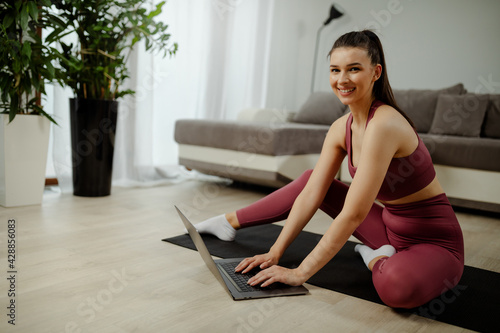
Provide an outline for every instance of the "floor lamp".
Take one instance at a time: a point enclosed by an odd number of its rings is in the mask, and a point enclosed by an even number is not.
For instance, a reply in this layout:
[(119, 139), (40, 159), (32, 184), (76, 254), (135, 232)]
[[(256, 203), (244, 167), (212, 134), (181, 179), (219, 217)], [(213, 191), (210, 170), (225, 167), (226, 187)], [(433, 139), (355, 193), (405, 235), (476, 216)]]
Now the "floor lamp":
[(343, 16), (343, 13), (338, 10), (335, 6), (333, 3), (330, 9), (330, 13), (328, 18), (318, 30), (317, 32), (315, 49), (314, 60), (313, 71), (312, 75), (311, 88), (311, 94), (314, 90), (315, 76), (317, 63), (317, 59), (319, 44), (320, 35), (322, 30), (329, 24), (334, 20)]

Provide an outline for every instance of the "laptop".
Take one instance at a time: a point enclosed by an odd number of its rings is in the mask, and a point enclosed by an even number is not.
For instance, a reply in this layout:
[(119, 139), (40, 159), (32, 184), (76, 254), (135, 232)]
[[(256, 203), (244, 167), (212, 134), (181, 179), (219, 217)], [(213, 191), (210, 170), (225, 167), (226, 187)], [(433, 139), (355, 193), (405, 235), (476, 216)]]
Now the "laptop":
[(259, 270), (253, 270), (247, 274), (235, 273), (235, 268), (244, 258), (213, 259), (208, 250), (201, 236), (193, 225), (179, 209), (175, 207), (191, 238), (201, 256), (208, 268), (234, 300), (240, 300), (261, 298), (282, 296), (303, 295), (308, 293), (308, 289), (303, 286), (291, 286), (280, 283), (275, 283), (268, 287), (263, 288), (251, 286), (247, 284), (248, 279), (257, 274)]

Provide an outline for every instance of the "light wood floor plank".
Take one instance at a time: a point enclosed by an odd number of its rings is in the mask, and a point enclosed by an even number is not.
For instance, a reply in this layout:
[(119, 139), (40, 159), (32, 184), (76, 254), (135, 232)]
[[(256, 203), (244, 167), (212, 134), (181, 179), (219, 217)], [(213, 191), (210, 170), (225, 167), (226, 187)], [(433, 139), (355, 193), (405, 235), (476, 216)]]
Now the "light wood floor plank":
[[(178, 204), (194, 222), (247, 205), (264, 196), (263, 192), (230, 186), (225, 182), (186, 181), (178, 184), (144, 188), (113, 188), (112, 196), (101, 198), (84, 198), (47, 191), (42, 205), (16, 208), (0, 208), (1, 223), (0, 238), (0, 268), (7, 274), (7, 219), (15, 219), (17, 241), (16, 326), (8, 325), (6, 315), (8, 282), (4, 277), (0, 284), (1, 323), (0, 332), (282, 332), (461, 332), (466, 330), (411, 314), (401, 315), (387, 307), (310, 285), (311, 294), (306, 296), (235, 302), (231, 299), (205, 267), (197, 253), (160, 240), (183, 233), (183, 229), (172, 204)], [(500, 272), (500, 222), (499, 218), (467, 213), (457, 213), (465, 235), (466, 264)], [(324, 233), (331, 220), (324, 213), (318, 212), (306, 228), (309, 232)]]

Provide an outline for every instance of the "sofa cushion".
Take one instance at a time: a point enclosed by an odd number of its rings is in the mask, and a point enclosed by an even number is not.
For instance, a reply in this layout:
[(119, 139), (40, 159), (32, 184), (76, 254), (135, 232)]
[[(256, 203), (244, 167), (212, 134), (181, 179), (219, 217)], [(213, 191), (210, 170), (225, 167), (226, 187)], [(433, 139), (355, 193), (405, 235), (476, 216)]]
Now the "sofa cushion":
[(483, 126), (482, 136), (491, 138), (495, 138), (500, 139), (500, 95), (490, 95), (489, 105), (487, 109)]
[(346, 113), (347, 106), (341, 103), (337, 96), (332, 92), (314, 92), (309, 97), (294, 117), (293, 121), (299, 123), (317, 124), (330, 125), (340, 117)]
[(452, 135), (474, 137), (479, 137), (481, 133), (481, 129), (489, 100), (489, 96), (469, 93), (462, 95), (453, 95), (443, 94), (439, 95), (433, 120), (429, 133), (434, 134)]
[(493, 171), (500, 172), (500, 165), (498, 157), (500, 155), (500, 140), (496, 139), (455, 136), (428, 134), (419, 134), (429, 151), (431, 155), (434, 164), (444, 165), (465, 168)]
[(177, 121), (175, 127), (175, 139), (177, 143), (233, 150), (251, 153), (275, 156), (289, 155), (312, 154), (320, 153), (329, 126), (321, 125), (290, 123), (273, 124), (265, 123), (245, 123), (234, 121), (222, 121), (185, 119)]
[(426, 133), (430, 130), (433, 119), (438, 97), (441, 93), (454, 94), (458, 95), (465, 93), (464, 85), (460, 83), (447, 88), (436, 90), (426, 90), (418, 89), (400, 90), (396, 89), (393, 91), (395, 99), (400, 108), (407, 114), (414, 123), (418, 132)]

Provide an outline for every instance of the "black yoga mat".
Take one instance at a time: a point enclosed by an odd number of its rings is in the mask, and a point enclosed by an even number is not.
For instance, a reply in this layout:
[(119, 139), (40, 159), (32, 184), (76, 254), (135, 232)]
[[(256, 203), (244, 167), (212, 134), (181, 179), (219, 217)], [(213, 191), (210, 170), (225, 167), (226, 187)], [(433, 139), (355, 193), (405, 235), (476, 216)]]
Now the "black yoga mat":
[[(482, 269), (466, 266), (462, 277), (457, 286), (419, 308), (396, 311), (405, 314), (414, 314), (468, 329), (483, 332), (498, 332), (500, 325), (500, 274)], [(354, 252), (355, 243), (348, 241), (338, 254), (306, 283), (377, 303), (383, 304), (375, 291), (371, 278), (371, 272), (367, 269), (359, 255)], [(234, 242), (224, 242), (211, 235), (202, 235), (205, 242), (211, 254), (219, 258), (238, 257), (246, 257), (267, 252), (278, 236), (282, 228), (272, 224), (239, 230)], [(303, 231), (287, 250), (280, 261), (280, 265), (290, 268), (297, 267), (304, 258), (314, 247), (320, 239), (321, 235)], [(188, 235), (182, 235), (162, 240), (191, 249), (195, 249), (194, 245)]]

